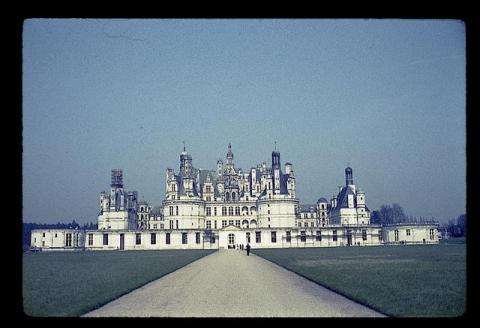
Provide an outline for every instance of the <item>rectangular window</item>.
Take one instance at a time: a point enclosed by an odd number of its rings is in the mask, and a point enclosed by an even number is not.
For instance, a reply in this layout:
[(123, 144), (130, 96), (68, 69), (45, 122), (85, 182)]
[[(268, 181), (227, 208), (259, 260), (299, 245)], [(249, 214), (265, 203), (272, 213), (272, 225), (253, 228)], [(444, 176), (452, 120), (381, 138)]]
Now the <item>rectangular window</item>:
[(240, 220), (235, 220), (235, 226), (240, 227)]
[(314, 227), (314, 222), (311, 222), (311, 227)]
[(291, 242), (291, 232), (290, 231), (286, 231), (286, 240), (287, 242)]
[(216, 238), (214, 233), (212, 233), (210, 237), (210, 243), (215, 243), (216, 240), (214, 239)]
[(45, 237), (45, 233), (43, 233), (43, 237)]
[(217, 216), (217, 209), (218, 208), (214, 207), (214, 216)]
[(211, 186), (206, 186), (206, 193), (210, 193), (211, 191)]
[(434, 229), (430, 229), (430, 240), (434, 240)]
[(187, 233), (182, 233), (182, 244), (187, 244), (188, 240), (188, 238)]
[(235, 210), (235, 215), (238, 216), (240, 215), (240, 207), (236, 207)]
[(157, 224), (153, 224), (153, 228), (154, 230), (157, 229)]
[(72, 246), (72, 235), (71, 233), (67, 233), (66, 236), (66, 244), (67, 248), (68, 246)]
[(177, 205), (176, 207), (176, 214), (178, 217), (179, 213), (179, 209)]
[(233, 225), (234, 224), (234, 220), (229, 220), (229, 225)]
[(151, 242), (152, 246), (154, 244), (156, 244), (156, 233), (151, 233)]
[(397, 229), (396, 231), (395, 229), (394, 234), (395, 241), (398, 241), (399, 239), (399, 233)]
[(276, 231), (272, 231), (271, 234), (271, 241), (272, 243), (276, 243)]
[(306, 242), (306, 231), (301, 231), (301, 242)]
[(55, 233), (55, 238), (57, 238), (57, 233)]
[(93, 234), (90, 233), (88, 239), (88, 245), (91, 246), (93, 245)]
[(409, 236), (410, 236), (410, 229), (407, 229), (406, 231), (406, 235)]
[(176, 220), (176, 229), (179, 229), (179, 222), (180, 221)]
[(261, 231), (257, 231), (255, 232), (256, 236), (256, 243), (261, 243)]
[(321, 241), (322, 239), (321, 231), (319, 230), (317, 230), (316, 233), (316, 241)]
[(227, 208), (226, 207), (222, 207), (222, 216), (226, 216), (227, 214)]
[(228, 214), (229, 216), (233, 216), (233, 207), (229, 207), (228, 210)]
[(337, 241), (337, 230), (334, 230), (332, 231), (333, 235), (333, 241)]
[(136, 233), (136, 245), (140, 245), (141, 243), (141, 235), (140, 233)]
[(173, 229), (173, 222), (171, 219), (169, 222), (169, 228), (172, 229)]
[(217, 229), (217, 220), (215, 220), (214, 223), (214, 229)]
[(103, 234), (103, 245), (108, 245), (108, 234)]
[(196, 232), (196, 244), (200, 244), (200, 232)]
[(212, 208), (208, 207), (206, 209), (206, 216), (211, 216), (211, 209)]
[(169, 209), (170, 216), (173, 216), (173, 206), (170, 206)]
[(382, 234), (382, 230), (378, 230), (379, 240), (380, 241), (384, 240), (383, 239)]
[(211, 230), (211, 222), (212, 221), (208, 220), (206, 222), (206, 228), (207, 230)]
[(165, 234), (166, 238), (166, 244), (170, 244), (170, 233), (167, 233)]
[(367, 231), (368, 230), (364, 229), (362, 231), (362, 237), (363, 241), (367, 241)]
[(222, 220), (222, 228), (226, 227), (227, 225), (227, 220)]

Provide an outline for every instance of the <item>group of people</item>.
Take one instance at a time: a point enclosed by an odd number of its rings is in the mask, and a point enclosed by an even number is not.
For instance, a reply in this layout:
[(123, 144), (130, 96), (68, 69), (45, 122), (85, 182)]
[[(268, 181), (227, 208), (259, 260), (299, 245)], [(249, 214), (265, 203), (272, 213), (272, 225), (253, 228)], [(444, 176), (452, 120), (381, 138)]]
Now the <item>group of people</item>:
[[(249, 256), (250, 251), (251, 247), (248, 242), (246, 246), (245, 245), (245, 248), (243, 244), (236, 244), (232, 245), (233, 249), (241, 250), (243, 251), (245, 249), (247, 253), (247, 256)], [(230, 244), (229, 247), (230, 249)]]

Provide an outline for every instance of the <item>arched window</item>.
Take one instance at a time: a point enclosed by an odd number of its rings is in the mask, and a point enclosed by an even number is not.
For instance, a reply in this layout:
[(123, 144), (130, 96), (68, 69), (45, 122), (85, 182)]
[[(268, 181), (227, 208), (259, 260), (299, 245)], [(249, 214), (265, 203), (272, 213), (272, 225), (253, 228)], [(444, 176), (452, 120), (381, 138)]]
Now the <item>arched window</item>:
[(235, 201), (236, 197), (236, 193), (234, 192), (232, 192), (232, 201)]
[(250, 208), (250, 212), (253, 213), (255, 210), (256, 212), (256, 208), (257, 207), (253, 206)]
[(230, 201), (230, 194), (227, 192), (226, 191), (225, 197), (226, 201)]

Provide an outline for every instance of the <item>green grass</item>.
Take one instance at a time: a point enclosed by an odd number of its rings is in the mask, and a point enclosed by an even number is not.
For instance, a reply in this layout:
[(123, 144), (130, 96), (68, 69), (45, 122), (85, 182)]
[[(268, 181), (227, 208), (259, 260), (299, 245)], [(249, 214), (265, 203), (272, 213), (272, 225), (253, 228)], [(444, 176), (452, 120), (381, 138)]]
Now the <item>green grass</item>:
[(147, 283), (182, 267), (206, 255), (211, 254), (214, 250), (163, 250), (161, 251), (131, 251), (117, 252), (113, 251), (83, 252), (67, 252), (25, 253), (23, 257), (23, 296), (24, 312), (30, 316), (78, 316), (86, 313), (116, 298)]
[(280, 265), (363, 304), (367, 305), (389, 316), (404, 317), (422, 317), (459, 316), (464, 313), (466, 301), (466, 244), (456, 241), (443, 243), (436, 245), (359, 247), (284, 249), (253, 249), (253, 253)]

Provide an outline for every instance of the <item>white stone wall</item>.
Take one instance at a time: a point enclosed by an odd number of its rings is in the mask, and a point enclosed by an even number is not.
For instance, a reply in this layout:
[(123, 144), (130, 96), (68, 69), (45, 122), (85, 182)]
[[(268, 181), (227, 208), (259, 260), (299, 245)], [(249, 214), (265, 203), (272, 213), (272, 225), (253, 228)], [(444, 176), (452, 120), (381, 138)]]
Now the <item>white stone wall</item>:
[[(382, 227), (384, 239), (385, 244), (435, 244), (439, 242), (438, 225), (432, 224), (399, 224), (395, 225), (390, 225)], [(396, 238), (396, 230), (398, 233), (398, 238)], [(433, 232), (432, 239), (430, 232)]]

